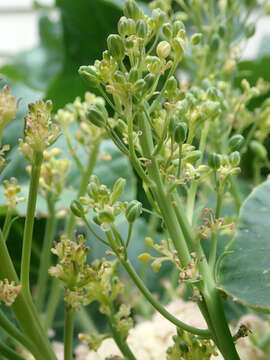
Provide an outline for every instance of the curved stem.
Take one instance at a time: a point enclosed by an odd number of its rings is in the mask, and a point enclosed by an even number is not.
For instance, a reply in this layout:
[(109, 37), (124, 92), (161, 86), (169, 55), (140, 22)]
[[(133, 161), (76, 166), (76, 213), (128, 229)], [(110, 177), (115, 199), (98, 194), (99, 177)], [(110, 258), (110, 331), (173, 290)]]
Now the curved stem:
[(37, 310), (41, 312), (43, 308), (46, 291), (46, 287), (48, 279), (48, 270), (50, 266), (50, 251), (54, 237), (55, 233), (56, 223), (57, 223), (55, 213), (55, 201), (52, 196), (48, 195), (47, 201), (48, 213), (48, 220), (47, 218), (45, 233), (41, 255), (39, 274), (38, 281), (38, 292), (36, 306), (37, 304)]
[(66, 304), (65, 324), (64, 331), (64, 360), (72, 360), (73, 356), (72, 355), (73, 335), (74, 325), (74, 310), (70, 305)]
[(29, 191), (26, 217), (24, 229), (23, 244), (22, 254), (21, 271), (21, 282), (22, 288), (25, 293), (27, 297), (31, 298), (30, 285), (29, 277), (30, 273), (30, 267), (31, 253), (33, 230), (35, 213), (37, 196), (39, 182), (40, 172), (41, 165), (43, 160), (43, 156), (42, 152), (34, 152), (34, 158), (31, 172), (30, 187)]
[(24, 360), (24, 358), (5, 344), (2, 342), (0, 342), (0, 354), (4, 356), (9, 360)]

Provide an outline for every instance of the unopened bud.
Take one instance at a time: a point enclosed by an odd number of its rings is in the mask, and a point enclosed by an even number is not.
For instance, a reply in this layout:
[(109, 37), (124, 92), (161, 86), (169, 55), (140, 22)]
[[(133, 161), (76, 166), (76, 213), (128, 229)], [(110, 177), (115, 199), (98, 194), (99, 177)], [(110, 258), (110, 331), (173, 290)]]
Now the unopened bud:
[(188, 131), (187, 124), (184, 122), (179, 122), (175, 128), (174, 134), (174, 138), (176, 143), (181, 144), (185, 142), (187, 135), (187, 129)]
[(114, 59), (118, 61), (122, 61), (124, 59), (125, 55), (125, 50), (124, 43), (122, 39), (119, 35), (115, 34), (110, 34), (107, 40), (107, 43), (109, 52)]
[(237, 151), (234, 152), (229, 155), (229, 160), (230, 164), (234, 167), (236, 167), (240, 164), (241, 156), (240, 158), (240, 153)]
[(147, 36), (148, 30), (148, 26), (145, 20), (138, 20), (136, 24), (136, 34), (139, 38), (143, 38), (143, 39)]
[(77, 200), (73, 200), (70, 206), (70, 209), (74, 215), (80, 218), (84, 217), (84, 211), (83, 207), (79, 201)]
[(210, 154), (209, 155), (208, 160), (208, 164), (211, 168), (216, 169), (218, 169), (220, 167), (221, 163), (221, 155), (214, 153)]
[(214, 52), (218, 50), (220, 45), (220, 38), (218, 34), (214, 34), (211, 40), (210, 45), (210, 51)]
[(127, 18), (123, 16), (124, 17), (121, 17), (118, 23), (118, 31), (120, 35), (124, 38), (125, 36), (129, 36), (134, 34), (135, 32), (135, 22), (133, 19), (129, 18)]
[(163, 33), (165, 36), (166, 37), (170, 40), (172, 36), (172, 25), (169, 23), (165, 23), (167, 24), (164, 24), (162, 29)]
[(242, 146), (244, 143), (244, 137), (242, 135), (238, 134), (237, 135), (233, 135), (229, 140), (228, 144), (231, 151), (236, 151), (240, 150)]
[(115, 219), (113, 213), (109, 210), (103, 210), (98, 213), (98, 218), (101, 223), (113, 223)]
[(251, 149), (257, 157), (258, 159), (262, 160), (266, 160), (267, 158), (267, 151), (263, 144), (255, 140), (253, 140), (252, 142), (251, 140), (250, 147)]
[(152, 257), (151, 256), (149, 253), (143, 253), (139, 255), (138, 258), (141, 262), (146, 263), (151, 260)]
[(135, 200), (132, 200), (128, 205), (125, 214), (127, 219), (129, 223), (132, 223), (141, 215), (142, 211), (142, 205), (139, 201)]
[(193, 163), (200, 159), (202, 154), (201, 151), (197, 150), (193, 151), (187, 155), (185, 156), (184, 161), (188, 162), (189, 163)]
[(185, 26), (183, 22), (179, 20), (176, 20), (173, 24), (172, 29), (173, 33), (173, 37), (177, 37), (180, 30), (185, 30)]
[(171, 45), (166, 41), (162, 41), (158, 44), (156, 52), (159, 57), (164, 59), (168, 57), (171, 51)]
[(87, 112), (86, 116), (89, 121), (96, 126), (101, 128), (105, 126), (108, 118), (108, 114), (105, 107), (101, 104), (95, 104), (91, 106)]
[(202, 34), (200, 33), (196, 33), (194, 34), (193, 34), (190, 40), (191, 45), (195, 46), (199, 44), (202, 38)]
[(128, 18), (131, 18), (135, 20), (135, 21), (143, 17), (143, 13), (140, 9), (137, 4), (134, 0), (128, 0), (124, 2), (123, 11), (124, 15)]
[(155, 9), (154, 9), (152, 13), (152, 18), (154, 21), (157, 29), (159, 29), (163, 24), (166, 20), (166, 15), (164, 11), (159, 8)]
[(93, 87), (97, 87), (99, 84), (99, 80), (97, 75), (94, 69), (93, 69), (89, 66), (81, 66), (79, 69), (79, 74), (82, 78), (89, 86)]
[(185, 44), (183, 40), (179, 37), (178, 37), (173, 40), (173, 47), (176, 57), (176, 58), (181, 59), (184, 53), (185, 49)]

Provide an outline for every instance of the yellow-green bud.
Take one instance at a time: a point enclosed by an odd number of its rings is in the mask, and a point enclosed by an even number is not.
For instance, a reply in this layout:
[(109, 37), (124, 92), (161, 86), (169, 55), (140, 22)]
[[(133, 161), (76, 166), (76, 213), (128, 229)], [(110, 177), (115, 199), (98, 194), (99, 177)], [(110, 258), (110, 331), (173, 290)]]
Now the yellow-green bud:
[(194, 34), (193, 34), (190, 41), (191, 45), (195, 46), (199, 44), (202, 38), (202, 34), (200, 33), (196, 33)]
[(183, 57), (185, 49), (185, 44), (183, 40), (179, 37), (178, 37), (173, 40), (173, 47), (176, 57), (176, 58), (181, 59)]
[(127, 181), (123, 178), (119, 178), (115, 183), (113, 189), (112, 197), (113, 197), (112, 201), (114, 202), (117, 199), (123, 194), (125, 188), (126, 182)]
[(202, 110), (203, 114), (207, 115), (208, 116), (213, 117), (217, 115), (220, 111), (220, 103), (215, 101), (206, 101), (206, 102), (202, 104)]
[(185, 26), (183, 22), (179, 20), (176, 20), (173, 24), (172, 30), (173, 34), (173, 37), (177, 37), (180, 30), (185, 30)]
[(108, 114), (105, 108), (106, 107), (101, 104), (95, 104), (91, 106), (87, 112), (86, 116), (89, 121), (96, 126), (101, 128), (105, 126), (108, 118)]
[(207, 89), (207, 98), (212, 101), (216, 101), (218, 98), (218, 91), (215, 87), (211, 86), (211, 87)]
[(210, 51), (214, 52), (218, 50), (220, 45), (220, 38), (218, 34), (214, 34), (211, 40), (210, 45)]
[(84, 217), (84, 211), (83, 207), (79, 201), (77, 200), (73, 200), (70, 206), (70, 209), (74, 215), (80, 218)]
[(129, 36), (134, 34), (135, 32), (135, 22), (134, 20), (130, 18), (126, 18), (124, 15), (123, 17), (121, 17), (118, 23), (118, 31), (120, 35), (124, 38), (125, 36)]
[(208, 164), (211, 168), (216, 169), (218, 169), (220, 167), (221, 163), (221, 155), (214, 153), (210, 154), (209, 155), (208, 160)]
[(156, 56), (147, 56), (145, 60), (145, 65), (146, 63), (147, 68), (152, 74), (156, 74), (160, 73), (161, 69), (161, 60)]
[(187, 155), (185, 156), (184, 161), (188, 162), (189, 163), (193, 163), (200, 159), (202, 154), (201, 151), (197, 150), (193, 151)]
[(229, 140), (228, 144), (231, 151), (236, 151), (240, 150), (242, 146), (244, 143), (244, 137), (242, 135), (238, 134), (237, 135), (233, 135)]
[(171, 45), (166, 41), (161, 41), (158, 45), (156, 51), (156, 52), (159, 57), (164, 59), (168, 57), (171, 51)]
[(120, 84), (125, 84), (126, 82), (126, 78), (124, 73), (118, 70), (114, 73), (113, 77), (114, 81), (115, 81)]
[(152, 13), (152, 18), (154, 21), (157, 29), (160, 28), (165, 21), (166, 19), (166, 15), (164, 11), (159, 8), (155, 9), (154, 9)]
[(113, 213), (109, 210), (103, 210), (98, 213), (98, 218), (101, 223), (113, 223), (115, 219)]
[(107, 40), (108, 49), (110, 54), (114, 59), (118, 61), (122, 61), (124, 59), (125, 55), (125, 50), (124, 43), (122, 39), (119, 35), (115, 34), (110, 34)]
[(87, 190), (88, 196), (93, 199), (97, 199), (97, 198), (99, 194), (99, 190), (97, 184), (94, 182), (90, 182), (88, 185)]
[(96, 87), (98, 86), (100, 81), (99, 80), (97, 74), (94, 69), (89, 66), (81, 66), (79, 69), (79, 74), (82, 78), (88, 85), (92, 87)]
[(152, 238), (150, 237), (146, 237), (145, 239), (146, 245), (151, 247), (152, 245), (153, 247), (154, 242)]
[(143, 253), (139, 255), (138, 258), (141, 262), (146, 263), (151, 260), (152, 256), (148, 253)]
[(230, 164), (234, 167), (236, 167), (240, 164), (241, 156), (240, 158), (240, 153), (237, 151), (233, 152), (229, 155), (229, 160)]
[(143, 39), (147, 36), (148, 30), (148, 26), (145, 20), (138, 20), (136, 24), (136, 34), (139, 38), (143, 38)]
[(135, 200), (132, 200), (128, 205), (125, 213), (127, 221), (130, 223), (132, 223), (141, 215), (142, 211), (142, 205), (139, 201)]
[(134, 90), (135, 92), (139, 92), (143, 90), (145, 86), (145, 82), (144, 79), (140, 79), (136, 81), (134, 85)]
[(142, 11), (134, 0), (126, 0), (123, 7), (123, 12), (126, 17), (134, 19), (135, 21), (139, 19), (143, 18), (144, 15)]
[(165, 36), (166, 37), (170, 40), (172, 37), (172, 25), (169, 23), (165, 23), (167, 24), (164, 24), (162, 29), (163, 33)]
[(221, 38), (223, 38), (225, 34), (226, 30), (225, 26), (223, 25), (219, 25), (218, 29), (218, 33)]
[(251, 149), (254, 153), (258, 159), (263, 160), (267, 160), (267, 151), (263, 144), (255, 140), (253, 140), (252, 142), (251, 140), (250, 147)]
[(150, 73), (146, 75), (144, 79), (145, 83), (143, 90), (144, 90), (144, 93), (151, 89), (155, 82), (156, 78), (157, 77), (153, 74)]
[(128, 78), (129, 81), (133, 83), (134, 83), (138, 80), (139, 76), (138, 70), (136, 69), (134, 69), (132, 68), (129, 73)]
[(186, 140), (187, 134), (187, 129), (188, 131), (187, 124), (185, 122), (181, 122), (176, 125), (174, 133), (174, 138), (176, 143), (181, 144)]
[(175, 136), (174, 135), (175, 129), (178, 122), (178, 118), (176, 116), (172, 116), (169, 121), (169, 124), (168, 131), (171, 137)]
[(166, 91), (171, 95), (173, 95), (177, 89), (177, 81), (174, 76), (171, 76), (168, 80), (166, 86)]

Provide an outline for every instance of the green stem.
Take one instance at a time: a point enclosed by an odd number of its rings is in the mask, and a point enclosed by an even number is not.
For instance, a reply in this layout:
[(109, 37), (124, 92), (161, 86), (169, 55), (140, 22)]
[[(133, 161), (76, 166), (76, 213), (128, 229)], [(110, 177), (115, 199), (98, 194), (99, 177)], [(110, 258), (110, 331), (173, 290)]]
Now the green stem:
[(156, 310), (168, 320), (175, 325), (180, 328), (191, 333), (198, 335), (204, 338), (208, 338), (212, 336), (208, 330), (200, 329), (195, 328), (189, 325), (184, 323), (172, 315), (161, 305), (159, 301), (155, 299), (151, 293), (147, 288), (132, 266), (129, 260), (124, 260), (120, 258), (122, 264), (133, 281), (137, 287), (145, 297)]
[(253, 164), (253, 168), (254, 172), (253, 170), (254, 175), (253, 176), (253, 184), (255, 187), (259, 185), (261, 182), (261, 163), (257, 160), (255, 159)]
[[(214, 274), (215, 267), (216, 261), (217, 245), (218, 233), (217, 224), (214, 224), (215, 228), (213, 230), (211, 242), (210, 252), (209, 259), (209, 265), (212, 272)], [(216, 222), (218, 220), (221, 214), (221, 210), (223, 195), (223, 186), (222, 188), (218, 190), (216, 207), (215, 218)]]
[(31, 352), (38, 360), (39, 353), (40, 353), (38, 348), (22, 333), (15, 327), (13, 323), (6, 318), (2, 311), (0, 311), (0, 326), (7, 334), (18, 342)]
[[(81, 180), (77, 196), (77, 200), (78, 199), (86, 193), (87, 187), (89, 180), (90, 177), (92, 173), (98, 157), (99, 151), (100, 140), (97, 140), (93, 145), (93, 147), (89, 155), (88, 161), (85, 169), (82, 174)], [(66, 227), (67, 236), (72, 239), (74, 229), (75, 227), (76, 219), (75, 221), (75, 216), (71, 213), (67, 222)]]
[(60, 298), (61, 289), (60, 282), (58, 279), (54, 278), (52, 282), (52, 284), (46, 310), (45, 312), (46, 314), (44, 325), (44, 328), (47, 333), (50, 328), (51, 328), (52, 323), (55, 316), (56, 309)]
[(34, 152), (34, 156), (32, 168), (31, 172), (30, 187), (29, 191), (26, 217), (24, 229), (23, 244), (22, 254), (21, 269), (21, 282), (22, 288), (28, 298), (31, 298), (30, 283), (29, 279), (30, 273), (30, 268), (31, 252), (33, 231), (35, 214), (37, 195), (39, 183), (40, 170), (43, 159), (43, 155), (42, 152)]
[(7, 346), (7, 345), (2, 342), (0, 342), (0, 351), (1, 355), (5, 356), (8, 360), (23, 360), (25, 359), (16, 352)]
[(238, 215), (242, 204), (242, 197), (240, 191), (239, 191), (237, 182), (235, 176), (232, 175), (230, 178), (231, 188), (230, 190), (233, 197), (235, 206), (237, 213)]
[[(192, 224), (193, 215), (195, 202), (198, 185), (198, 181), (194, 180), (192, 183), (190, 188), (188, 192), (187, 203), (187, 217), (189, 221), (190, 224)], [(207, 137), (209, 132), (210, 122), (211, 121), (206, 121), (203, 128), (201, 135), (199, 150), (202, 152), (200, 159), (197, 161), (196, 166), (199, 166), (201, 163), (203, 158), (203, 154), (205, 150)]]
[(4, 224), (3, 228), (3, 232), (4, 240), (6, 241), (7, 239), (10, 227), (11, 215), (11, 211), (9, 207), (7, 210), (7, 211)]
[(45, 234), (43, 244), (41, 256), (39, 273), (38, 282), (38, 292), (36, 305), (39, 312), (42, 312), (44, 304), (44, 301), (46, 293), (46, 289), (48, 278), (48, 270), (50, 266), (50, 259), (51, 261), (50, 252), (55, 233), (56, 223), (57, 223), (55, 213), (55, 201), (53, 197), (49, 194), (47, 198), (48, 218), (46, 224)]
[[(20, 326), (22, 330), (34, 344), (38, 347), (39, 351), (39, 355), (38, 359), (43, 360), (56, 360), (55, 355), (45, 333), (42, 328), (39, 321), (34, 307), (31, 298), (25, 296), (23, 289), (22, 289), (15, 301), (11, 307)], [(11, 259), (9, 255), (8, 250), (4, 241), (2, 232), (0, 232), (0, 278), (6, 278), (10, 281), (14, 281), (16, 283), (20, 283), (16, 273)]]
[(64, 331), (64, 360), (72, 360), (73, 358), (72, 354), (73, 342), (74, 321), (74, 310), (70, 305), (66, 304), (65, 324)]
[(136, 358), (129, 347), (127, 343), (120, 334), (117, 329), (117, 321), (114, 316), (113, 314), (110, 316), (108, 316), (108, 320), (113, 337), (119, 349), (122, 353), (125, 359), (128, 360), (136, 360)]

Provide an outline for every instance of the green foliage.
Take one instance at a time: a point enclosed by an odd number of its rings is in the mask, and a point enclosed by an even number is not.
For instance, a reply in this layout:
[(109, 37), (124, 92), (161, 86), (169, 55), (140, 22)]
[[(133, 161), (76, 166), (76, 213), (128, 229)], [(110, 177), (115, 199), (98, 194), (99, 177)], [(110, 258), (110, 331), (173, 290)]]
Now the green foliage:
[(269, 245), (269, 237), (270, 225), (269, 221), (270, 205), (270, 181), (266, 181), (255, 189), (247, 199), (241, 209), (237, 233), (233, 241), (225, 250), (224, 257), (219, 273), (219, 282), (222, 290), (244, 305), (252, 308), (257, 311), (261, 311), (270, 312), (270, 293), (269, 260), (267, 255), (270, 250)]

